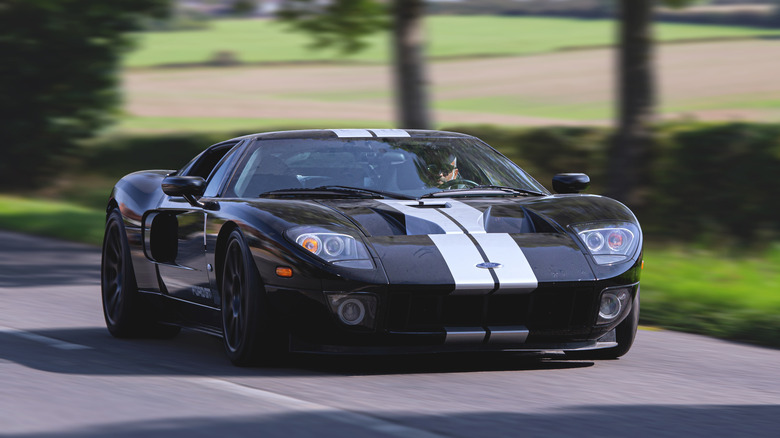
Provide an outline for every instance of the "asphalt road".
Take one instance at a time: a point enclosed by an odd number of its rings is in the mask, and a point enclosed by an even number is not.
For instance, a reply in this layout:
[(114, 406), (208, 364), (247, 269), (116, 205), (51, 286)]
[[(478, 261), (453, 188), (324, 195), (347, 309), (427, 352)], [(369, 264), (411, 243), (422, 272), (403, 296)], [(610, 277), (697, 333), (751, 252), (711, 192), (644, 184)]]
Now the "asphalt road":
[(99, 251), (92, 247), (0, 232), (0, 436), (176, 436), (349, 437), (353, 436), (402, 437), (610, 436), (649, 437), (732, 436), (780, 437), (780, 352), (668, 331), (640, 331), (634, 349), (621, 360), (596, 362), (533, 358), (511, 355), (461, 355), (361, 358), (295, 357), (284, 367), (244, 369), (234, 367), (225, 359), (220, 340), (186, 330), (173, 340), (113, 340), (103, 325), (99, 288)]

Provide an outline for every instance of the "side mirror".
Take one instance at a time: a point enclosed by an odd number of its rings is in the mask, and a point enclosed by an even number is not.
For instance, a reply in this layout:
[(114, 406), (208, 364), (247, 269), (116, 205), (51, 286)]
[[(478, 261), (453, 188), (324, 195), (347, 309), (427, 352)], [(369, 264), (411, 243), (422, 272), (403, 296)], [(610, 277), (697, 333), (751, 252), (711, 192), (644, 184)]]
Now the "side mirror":
[(168, 176), (162, 180), (162, 189), (164, 193), (170, 196), (183, 196), (192, 206), (204, 207), (196, 198), (202, 196), (206, 187), (206, 183), (204, 178), (196, 176)]
[(571, 193), (578, 193), (587, 189), (590, 185), (590, 179), (585, 173), (562, 173), (554, 176), (552, 180), (553, 189), (558, 193), (562, 194)]

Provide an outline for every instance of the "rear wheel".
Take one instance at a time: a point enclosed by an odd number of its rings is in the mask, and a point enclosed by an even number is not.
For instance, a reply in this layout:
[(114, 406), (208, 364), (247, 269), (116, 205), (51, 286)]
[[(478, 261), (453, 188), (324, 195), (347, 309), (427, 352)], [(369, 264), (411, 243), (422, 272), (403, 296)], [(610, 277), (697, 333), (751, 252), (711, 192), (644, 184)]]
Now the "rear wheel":
[(110, 214), (106, 224), (102, 253), (101, 274), (101, 286), (104, 317), (109, 331), (113, 336), (122, 338), (135, 337), (173, 337), (180, 331), (179, 327), (159, 324), (143, 307), (139, 297), (128, 244), (122, 217), (118, 210), (113, 210)]
[(248, 366), (267, 363), (276, 358), (277, 345), (269, 315), (265, 293), (263, 286), (248, 247), (240, 231), (234, 230), (229, 237), (226, 251), (221, 284), (223, 336), (226, 353), (233, 364), (239, 366)]

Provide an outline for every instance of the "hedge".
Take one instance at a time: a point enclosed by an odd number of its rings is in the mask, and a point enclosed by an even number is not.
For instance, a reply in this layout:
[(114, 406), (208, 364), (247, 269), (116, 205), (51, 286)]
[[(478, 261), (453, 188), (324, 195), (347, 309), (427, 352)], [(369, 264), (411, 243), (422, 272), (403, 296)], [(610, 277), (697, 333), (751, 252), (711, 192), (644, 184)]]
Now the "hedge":
[[(658, 126), (656, 130), (656, 146), (652, 157), (646, 164), (650, 178), (645, 187), (649, 202), (642, 209), (634, 208), (647, 232), (658, 238), (728, 245), (752, 245), (777, 239), (780, 234), (780, 209), (776, 202), (780, 188), (780, 124), (734, 123), (671, 123)], [(593, 182), (590, 193), (600, 193), (605, 180), (606, 148), (611, 136), (611, 129), (595, 127), (569, 127), (513, 128), (468, 125), (444, 127), (444, 129), (472, 134), (484, 140), (514, 160), (549, 188), (553, 174), (564, 172), (586, 172)], [(76, 160), (82, 171), (86, 169), (116, 178), (138, 169), (180, 167), (210, 144), (246, 133), (215, 133), (211, 134), (185, 134), (118, 136), (96, 139), (82, 147)]]
[[(726, 246), (755, 245), (777, 240), (780, 235), (780, 207), (776, 201), (780, 192), (780, 124), (736, 123), (671, 123), (657, 126), (656, 145), (652, 158), (646, 163), (651, 178), (645, 185), (649, 203), (642, 208), (634, 208), (646, 231), (659, 238)], [(475, 134), (512, 158), (547, 186), (555, 172), (584, 172), (589, 174), (593, 182), (591, 193), (599, 193), (605, 180), (606, 148), (611, 136), (611, 130), (604, 128), (563, 128), (501, 129), (493, 127), (456, 126), (448, 129)]]

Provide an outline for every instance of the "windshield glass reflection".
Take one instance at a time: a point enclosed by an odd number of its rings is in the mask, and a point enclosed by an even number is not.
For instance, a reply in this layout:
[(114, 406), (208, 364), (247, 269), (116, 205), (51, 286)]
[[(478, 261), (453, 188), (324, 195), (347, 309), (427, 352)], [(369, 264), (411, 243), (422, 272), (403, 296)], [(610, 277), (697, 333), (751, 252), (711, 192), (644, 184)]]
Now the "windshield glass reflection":
[(383, 138), (361, 139), (285, 139), (256, 141), (242, 160), (225, 193), (226, 197), (255, 197), (274, 190), (314, 188), (324, 186), (344, 186), (395, 193), (412, 197), (417, 197), (441, 191), (488, 185), (514, 187), (537, 192), (548, 193), (541, 185), (511, 161), (478, 140), (467, 138)]

